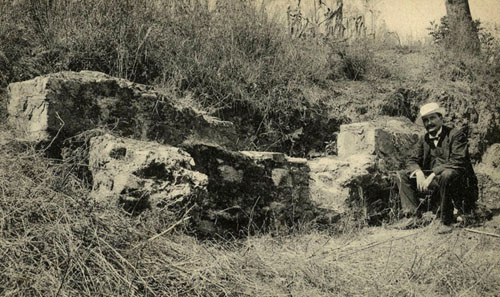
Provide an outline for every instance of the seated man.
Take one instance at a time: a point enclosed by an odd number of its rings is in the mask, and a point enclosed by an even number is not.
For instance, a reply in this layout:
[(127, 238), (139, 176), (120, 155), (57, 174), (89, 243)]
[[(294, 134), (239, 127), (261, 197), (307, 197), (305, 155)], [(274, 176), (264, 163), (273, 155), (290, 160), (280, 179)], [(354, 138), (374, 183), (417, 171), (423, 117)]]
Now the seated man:
[[(430, 103), (422, 106), (416, 123), (424, 126), (427, 131), (424, 136), (420, 138), (412, 155), (408, 161), (408, 169), (398, 172), (398, 185), (402, 209), (406, 216), (418, 215), (422, 210), (416, 192), (433, 192), (437, 202), (442, 224), (439, 228), (438, 233), (446, 233), (452, 230), (451, 224), (454, 223), (454, 207), (453, 203), (460, 204), (455, 206), (462, 209), (465, 204), (466, 211), (471, 211), (475, 205), (475, 200), (469, 195), (464, 195), (464, 185), (469, 175), (475, 178), (470, 161), (468, 150), (467, 136), (460, 130), (443, 125), (443, 117), (446, 111), (436, 103)], [(461, 196), (457, 197), (458, 189), (462, 189)]]

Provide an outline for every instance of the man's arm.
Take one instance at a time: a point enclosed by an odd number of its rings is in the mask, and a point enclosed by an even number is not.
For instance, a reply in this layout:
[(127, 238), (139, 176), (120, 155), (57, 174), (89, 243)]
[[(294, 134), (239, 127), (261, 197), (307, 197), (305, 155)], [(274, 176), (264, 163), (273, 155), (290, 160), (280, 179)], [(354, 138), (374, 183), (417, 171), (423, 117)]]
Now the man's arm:
[(441, 174), (445, 169), (465, 169), (467, 161), (467, 157), (468, 143), (467, 137), (463, 131), (457, 130), (452, 130), (449, 135), (450, 139), (449, 148), (449, 159), (447, 163), (433, 168), (433, 172), (437, 175)]
[(408, 170), (412, 172), (411, 176), (415, 176), (416, 180), (417, 189), (420, 191), (426, 190), (424, 188), (424, 183), (426, 179), (421, 167), (423, 166), (424, 152), (424, 136), (420, 136), (417, 143), (414, 147), (411, 155), (408, 160), (408, 167), (407, 165)]
[(409, 158), (407, 167), (410, 172), (414, 172), (420, 170), (422, 165), (423, 167), (424, 144), (424, 136), (420, 136), (418, 141), (416, 145), (414, 147), (412, 153)]

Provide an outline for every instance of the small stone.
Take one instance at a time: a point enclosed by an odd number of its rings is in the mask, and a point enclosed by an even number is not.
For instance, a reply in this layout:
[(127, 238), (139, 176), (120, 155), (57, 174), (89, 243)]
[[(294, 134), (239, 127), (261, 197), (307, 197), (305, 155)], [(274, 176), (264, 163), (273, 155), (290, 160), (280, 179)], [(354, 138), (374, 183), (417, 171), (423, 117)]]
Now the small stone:
[(237, 183), (241, 183), (243, 180), (243, 172), (232, 167), (227, 165), (223, 165), (218, 167), (218, 169), (223, 180), (229, 182)]

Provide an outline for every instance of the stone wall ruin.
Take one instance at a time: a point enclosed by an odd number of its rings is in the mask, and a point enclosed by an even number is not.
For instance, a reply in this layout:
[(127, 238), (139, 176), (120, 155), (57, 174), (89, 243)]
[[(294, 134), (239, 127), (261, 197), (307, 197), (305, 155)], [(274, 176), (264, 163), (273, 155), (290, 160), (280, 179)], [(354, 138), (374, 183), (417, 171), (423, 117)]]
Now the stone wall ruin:
[[(70, 137), (87, 130), (99, 128), (106, 132), (92, 138), (89, 143), (89, 169), (92, 175), (93, 188), (90, 194), (96, 203), (107, 205), (119, 205), (132, 213), (152, 208), (167, 208), (178, 211), (190, 209), (191, 224), (197, 232), (205, 234), (238, 234), (265, 231), (282, 226), (289, 226), (299, 221), (319, 221), (319, 216), (337, 217), (341, 215), (355, 216), (373, 224), (379, 223), (395, 203), (393, 178), (395, 171), (405, 167), (405, 161), (422, 130), (405, 118), (383, 117), (373, 121), (341, 125), (337, 140), (338, 155), (309, 159), (291, 158), (282, 153), (240, 151), (234, 125), (180, 104), (146, 86), (111, 77), (97, 72), (83, 71), (54, 73), (27, 81), (10, 84), (8, 88), (8, 120), (13, 136), (20, 140), (36, 143), (45, 143)], [(498, 145), (493, 145), (476, 168), (480, 184), (480, 201), (491, 208), (500, 210), (498, 184)]]

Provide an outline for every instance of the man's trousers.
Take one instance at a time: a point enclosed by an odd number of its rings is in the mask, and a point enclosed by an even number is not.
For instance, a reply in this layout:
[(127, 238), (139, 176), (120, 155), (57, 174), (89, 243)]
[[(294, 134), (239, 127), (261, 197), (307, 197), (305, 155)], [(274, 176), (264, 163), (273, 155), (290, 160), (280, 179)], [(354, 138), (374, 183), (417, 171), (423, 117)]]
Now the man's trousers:
[[(464, 179), (460, 178), (463, 174), (460, 171), (452, 169), (445, 169), (440, 175), (436, 175), (430, 185), (428, 190), (432, 193), (431, 202), (434, 208), (439, 206), (439, 212), (442, 223), (446, 225), (453, 223), (454, 219), (453, 210), (454, 212), (454, 207), (453, 202), (461, 200), (457, 196), (459, 192), (457, 189), (461, 188), (460, 181)], [(416, 184), (416, 178), (410, 178), (411, 172), (404, 170), (398, 172), (398, 185), (401, 202), (402, 211), (407, 215), (416, 215), (424, 209), (424, 208), (420, 201)]]

